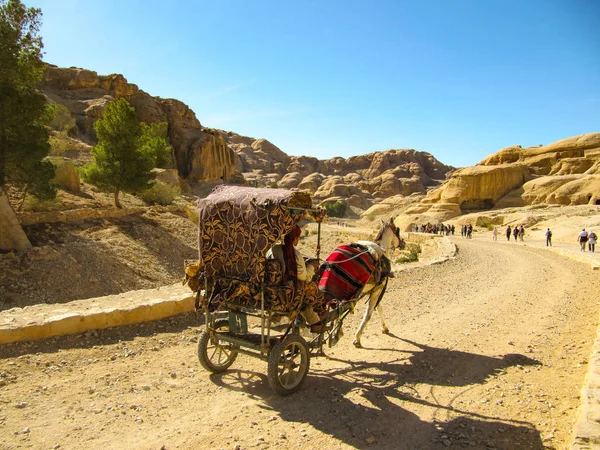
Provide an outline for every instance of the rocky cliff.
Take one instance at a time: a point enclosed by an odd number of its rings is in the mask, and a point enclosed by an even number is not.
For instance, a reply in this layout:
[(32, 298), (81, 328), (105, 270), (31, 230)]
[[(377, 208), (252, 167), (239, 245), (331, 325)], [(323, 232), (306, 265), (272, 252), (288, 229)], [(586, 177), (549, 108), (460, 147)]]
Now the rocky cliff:
[(556, 204), (563, 205), (600, 204), (600, 133), (590, 133), (561, 140), (544, 146), (524, 148), (518, 145), (504, 148), (474, 166), (455, 171), (444, 184), (431, 192), (418, 204), (408, 209), (399, 219), (405, 229), (413, 223), (434, 222), (444, 221), (473, 210), (524, 206), (542, 204), (552, 205)]
[(96, 120), (102, 117), (105, 106), (115, 99), (125, 98), (134, 106), (139, 120), (148, 123), (167, 122), (169, 139), (174, 149), (174, 162), (179, 175), (187, 180), (206, 182), (223, 179), (229, 182), (245, 183), (257, 186), (275, 186), (308, 190), (313, 194), (316, 201), (342, 201), (358, 208), (365, 209), (384, 198), (396, 195), (408, 196), (413, 193), (425, 193), (428, 189), (441, 183), (453, 168), (441, 163), (428, 153), (411, 150), (389, 150), (345, 159), (340, 157), (324, 160), (303, 156), (290, 156), (267, 140), (241, 136), (233, 132), (210, 129), (202, 126), (193, 111), (181, 101), (153, 97), (117, 74), (103, 76), (89, 70), (48, 66), (40, 86), (50, 101), (65, 105), (76, 120), (76, 133), (78, 138), (91, 145), (95, 144), (96, 138), (93, 125)]
[(65, 105), (76, 120), (76, 136), (88, 144), (96, 144), (96, 138), (93, 125), (96, 120), (102, 117), (105, 106), (115, 99), (125, 98), (134, 106), (139, 120), (148, 123), (168, 122), (168, 138), (173, 146), (176, 167), (181, 176), (193, 180), (209, 180), (233, 177), (235, 171), (236, 155), (227, 145), (220, 133), (203, 127), (191, 109), (179, 100), (153, 97), (125, 79), (122, 75), (117, 74), (102, 76), (92, 71), (75, 68), (60, 68), (49, 65), (39, 86), (51, 102)]
[(295, 188), (310, 191), (317, 202), (326, 201), (343, 201), (358, 208), (365, 209), (381, 200), (395, 195), (408, 196), (414, 193), (424, 193), (441, 183), (454, 168), (442, 164), (429, 153), (406, 149), (402, 150), (390, 150), (346, 158), (339, 157), (323, 160), (308, 156), (289, 156), (267, 140), (263, 139), (255, 140), (232, 133), (223, 131), (221, 135), (238, 156), (236, 169), (243, 175), (247, 183), (259, 186), (275, 185), (289, 189)]

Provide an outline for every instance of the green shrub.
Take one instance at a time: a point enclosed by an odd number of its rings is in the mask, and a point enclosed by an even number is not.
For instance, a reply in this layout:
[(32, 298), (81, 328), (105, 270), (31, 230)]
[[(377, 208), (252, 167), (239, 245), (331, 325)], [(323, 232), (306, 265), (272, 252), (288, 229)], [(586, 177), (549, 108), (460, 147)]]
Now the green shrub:
[(68, 132), (66, 131), (55, 132), (49, 139), (50, 147), (49, 155), (54, 156), (60, 156), (64, 154), (69, 148)]
[(179, 187), (173, 186), (157, 180), (149, 189), (142, 191), (139, 195), (147, 204), (156, 204), (164, 206), (171, 204), (176, 197), (180, 195), (180, 191)]
[(418, 261), (420, 252), (421, 254), (421, 248), (419, 244), (413, 243), (407, 243), (405, 248), (403, 251), (403, 255), (394, 262), (399, 263), (397, 264), (408, 263)]
[(53, 113), (52, 118), (49, 124), (52, 129), (67, 133), (77, 125), (75, 120), (66, 106), (61, 104), (54, 104), (49, 106)]
[(347, 209), (347, 204), (339, 200), (331, 203), (326, 203), (322, 205), (326, 209), (328, 217), (344, 217)]
[(476, 225), (477, 226), (486, 228), (491, 231), (494, 227), (494, 225), (490, 219), (487, 217), (481, 216), (477, 218)]
[(57, 198), (51, 200), (41, 201), (37, 197), (29, 195), (25, 201), (25, 211), (36, 212), (41, 212), (57, 210), (60, 208), (61, 204), (60, 200)]

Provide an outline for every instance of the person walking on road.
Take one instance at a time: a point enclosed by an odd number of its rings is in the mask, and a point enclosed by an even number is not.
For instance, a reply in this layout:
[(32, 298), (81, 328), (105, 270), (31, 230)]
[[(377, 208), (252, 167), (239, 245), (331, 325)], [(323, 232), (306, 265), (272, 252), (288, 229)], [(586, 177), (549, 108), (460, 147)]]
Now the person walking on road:
[(552, 233), (550, 229), (551, 228), (547, 228), (547, 231), (545, 232), (546, 240), (546, 246), (552, 246), (551, 237), (552, 239)]
[(580, 244), (580, 251), (581, 251), (585, 252), (586, 248), (586, 244), (588, 239), (588, 234), (585, 230), (585, 228), (582, 228), (582, 230), (579, 234), (578, 237), (578, 241)]
[(523, 225), (521, 225), (518, 232), (518, 236), (521, 242), (522, 240), (523, 242), (524, 234), (524, 229)]
[(588, 234), (588, 250), (591, 252), (595, 252), (595, 246), (597, 239), (597, 237), (595, 233), (591, 230), (590, 230)]
[(519, 229), (516, 225), (513, 229), (513, 232), (514, 240), (517, 241), (518, 233), (519, 233)]
[(506, 230), (506, 236), (508, 241), (510, 241), (512, 231), (510, 225), (509, 225)]
[(498, 231), (497, 227), (494, 227), (492, 234), (493, 236), (493, 241), (497, 241)]

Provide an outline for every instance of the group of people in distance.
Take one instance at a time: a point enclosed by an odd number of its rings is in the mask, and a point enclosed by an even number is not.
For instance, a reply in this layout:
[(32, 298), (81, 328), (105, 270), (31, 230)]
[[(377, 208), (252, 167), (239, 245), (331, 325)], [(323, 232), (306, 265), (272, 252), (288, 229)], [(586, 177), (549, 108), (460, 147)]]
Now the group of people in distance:
[(597, 240), (597, 236), (592, 230), (586, 231), (584, 227), (578, 236), (577, 239), (580, 245), (580, 251), (586, 252), (586, 243), (590, 252), (595, 252), (595, 245)]
[[(586, 248), (591, 252), (595, 252), (595, 248), (597, 236), (592, 230), (586, 231), (584, 227), (577, 237), (580, 247), (580, 251), (586, 252)], [(445, 233), (447, 235), (451, 234), (454, 235), (454, 225), (433, 225), (429, 224), (419, 226), (415, 224), (412, 228), (413, 232)], [(515, 241), (524, 241), (525, 230), (523, 225), (518, 226), (516, 225), (512, 227), (508, 225), (505, 231), (506, 238), (509, 242), (512, 236)], [(473, 229), (472, 225), (461, 225), (461, 237), (472, 238)], [(545, 232), (546, 246), (552, 246), (552, 231), (548, 227)], [(498, 227), (494, 227), (492, 233), (493, 240), (496, 241), (499, 233)]]
[[(577, 240), (580, 245), (580, 251), (586, 252), (586, 244), (589, 252), (595, 252), (595, 247), (597, 240), (597, 235), (591, 230), (587, 231), (583, 227), (581, 231), (578, 235)], [(524, 228), (522, 225), (520, 227), (514, 226), (513, 228), (509, 225), (506, 230), (506, 236), (508, 241), (510, 241), (511, 235), (514, 236), (514, 241), (518, 238), (523, 242)], [(552, 246), (552, 232), (549, 227), (545, 232), (546, 246)], [(497, 236), (498, 232), (497, 227), (494, 227), (493, 234), (493, 240), (497, 240)]]
[(448, 236), (450, 235), (454, 235), (455, 231), (455, 226), (441, 223), (439, 224), (433, 224), (429, 223), (420, 225), (414, 225), (411, 227), (411, 231), (417, 233), (419, 232), (424, 233), (428, 233), (444, 235)]
[[(508, 225), (505, 232), (507, 240), (510, 241), (512, 235), (515, 241), (518, 239), (523, 242), (524, 238), (525, 230), (523, 225), (511, 227), (512, 226)], [(497, 227), (494, 227), (493, 233), (493, 240), (497, 240), (497, 236), (498, 232)]]

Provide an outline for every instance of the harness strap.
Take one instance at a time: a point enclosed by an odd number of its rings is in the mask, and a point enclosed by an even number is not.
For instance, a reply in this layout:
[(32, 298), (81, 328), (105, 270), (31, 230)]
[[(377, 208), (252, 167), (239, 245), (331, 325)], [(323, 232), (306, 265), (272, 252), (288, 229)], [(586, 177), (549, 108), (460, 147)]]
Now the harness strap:
[(365, 254), (369, 253), (369, 251), (368, 250), (357, 254), (345, 260), (331, 261), (324, 261), (322, 265), (329, 266), (337, 264), (341, 264), (352, 260)]
[(378, 299), (375, 305), (375, 308), (378, 308), (377, 307), (381, 301), (385, 293), (389, 279), (389, 278), (387, 275), (385, 278), (385, 284), (382, 289)]

